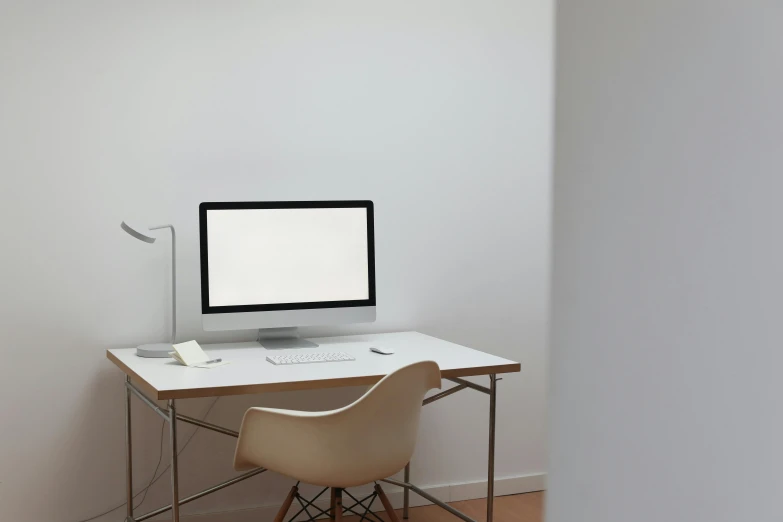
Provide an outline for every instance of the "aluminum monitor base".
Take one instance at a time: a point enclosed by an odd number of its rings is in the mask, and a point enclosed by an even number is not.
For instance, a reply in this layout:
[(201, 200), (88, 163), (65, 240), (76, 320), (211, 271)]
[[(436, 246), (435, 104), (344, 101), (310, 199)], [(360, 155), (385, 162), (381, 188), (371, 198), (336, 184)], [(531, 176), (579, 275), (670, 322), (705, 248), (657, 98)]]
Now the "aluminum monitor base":
[(279, 328), (259, 329), (258, 333), (257, 342), (267, 349), (313, 348), (318, 347), (318, 344), (300, 337), (297, 328), (293, 327), (291, 328)]

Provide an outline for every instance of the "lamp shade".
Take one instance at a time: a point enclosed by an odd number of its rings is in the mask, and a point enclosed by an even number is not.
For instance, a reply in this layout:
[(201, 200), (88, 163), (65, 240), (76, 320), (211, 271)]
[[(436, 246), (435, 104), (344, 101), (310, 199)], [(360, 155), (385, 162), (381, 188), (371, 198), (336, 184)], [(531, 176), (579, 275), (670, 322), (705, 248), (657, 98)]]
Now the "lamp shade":
[(121, 228), (130, 235), (137, 239), (147, 243), (155, 243), (155, 237), (149, 235), (146, 233), (140, 231), (142, 230), (148, 230), (144, 227), (139, 227), (135, 225), (129, 225), (124, 220), (121, 224)]

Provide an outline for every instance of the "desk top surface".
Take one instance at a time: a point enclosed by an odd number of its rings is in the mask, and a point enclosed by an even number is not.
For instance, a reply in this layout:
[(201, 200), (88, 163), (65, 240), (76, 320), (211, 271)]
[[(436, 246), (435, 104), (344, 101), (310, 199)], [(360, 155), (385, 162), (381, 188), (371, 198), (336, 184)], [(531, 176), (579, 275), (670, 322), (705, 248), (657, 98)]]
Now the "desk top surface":
[[(364, 385), (371, 385), (398, 368), (420, 361), (433, 360), (439, 364), (444, 378), (515, 372), (521, 371), (519, 363), (416, 332), (393, 333), (317, 338), (312, 339), (320, 347), (308, 349), (284, 349), (268, 350), (254, 342), (203, 345), (204, 350), (212, 357), (220, 357), (231, 364), (208, 369), (184, 367), (172, 359), (141, 358), (135, 355), (135, 348), (107, 349), (107, 357), (132, 379), (135, 384), (155, 399), (161, 400), (251, 394), (268, 392)], [(266, 361), (266, 355), (313, 352), (343, 351), (352, 355), (356, 361), (277, 366)], [(371, 345), (395, 349), (394, 355), (380, 355), (370, 351)]]

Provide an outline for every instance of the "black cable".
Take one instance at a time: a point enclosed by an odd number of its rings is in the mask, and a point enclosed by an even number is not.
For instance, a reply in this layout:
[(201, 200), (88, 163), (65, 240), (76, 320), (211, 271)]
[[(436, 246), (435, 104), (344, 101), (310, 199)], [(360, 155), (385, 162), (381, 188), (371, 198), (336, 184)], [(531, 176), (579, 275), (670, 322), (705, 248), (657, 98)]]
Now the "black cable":
[[(152, 485), (158, 481), (166, 472), (172, 466), (168, 466), (156, 477), (157, 472), (162, 461), (164, 430), (166, 420), (162, 421), (160, 440), (159, 460), (151, 479), (147, 486), (142, 490), (133, 495), (132, 500), (143, 494), (144, 496), (138, 505), (134, 506), (134, 510), (141, 506), (145, 500), (148, 492)], [(77, 521), (78, 522), (90, 522), (96, 519), (113, 512), (125, 506), (128, 502), (124, 502), (102, 513), (89, 518)], [(195, 435), (201, 427), (197, 427), (189, 437), (181, 449), (177, 453), (178, 457), (184, 451)], [(212, 403), (204, 414), (202, 420), (206, 419), (211, 410), (221, 397), (217, 397)]]

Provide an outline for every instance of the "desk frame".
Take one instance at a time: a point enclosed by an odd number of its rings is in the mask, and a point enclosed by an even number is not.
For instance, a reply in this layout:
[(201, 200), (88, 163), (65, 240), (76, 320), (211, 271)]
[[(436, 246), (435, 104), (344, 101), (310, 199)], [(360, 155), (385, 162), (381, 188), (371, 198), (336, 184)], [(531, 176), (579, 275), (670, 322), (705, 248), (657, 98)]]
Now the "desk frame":
[[(179, 486), (177, 436), (178, 421), (191, 424), (229, 436), (238, 438), (238, 432), (177, 413), (176, 399), (168, 399), (167, 409), (161, 408), (132, 383), (130, 375), (126, 375), (125, 419), (126, 423), (125, 439), (126, 445), (126, 480), (127, 514), (125, 522), (141, 522), (170, 510), (172, 511), (172, 522), (180, 522), (179, 507), (192, 501), (265, 472), (266, 468), (257, 468), (182, 499), (179, 496)], [(131, 421), (131, 398), (134, 395), (169, 423), (170, 469), (172, 503), (134, 518), (133, 495), (133, 477)], [(485, 387), (457, 377), (446, 378), (457, 385), (425, 399), (422, 405), (427, 405), (468, 388), (489, 395), (488, 483), (487, 488), (487, 522), (493, 522), (494, 493), (495, 427), (497, 383), (501, 379), (495, 374), (489, 374), (490, 386)], [(410, 483), (410, 463), (404, 468), (404, 482), (388, 478), (383, 481), (403, 488), (404, 494), (403, 519), (409, 519), (409, 492), (412, 491), (466, 522), (477, 522), (465, 514), (443, 502)]]

